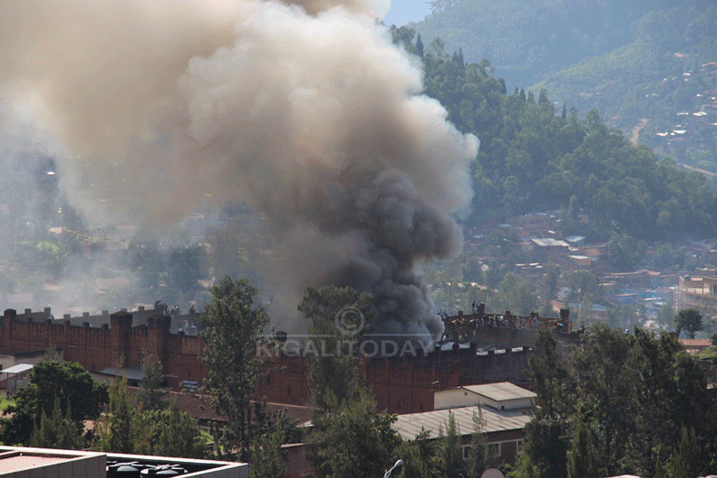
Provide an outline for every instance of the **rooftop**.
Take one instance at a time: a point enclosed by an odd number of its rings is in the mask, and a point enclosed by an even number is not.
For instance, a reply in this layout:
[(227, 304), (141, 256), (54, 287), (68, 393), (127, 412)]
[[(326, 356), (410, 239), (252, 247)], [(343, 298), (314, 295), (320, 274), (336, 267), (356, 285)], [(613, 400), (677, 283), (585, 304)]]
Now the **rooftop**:
[(31, 469), (55, 463), (67, 461), (69, 457), (65, 456), (58, 456), (35, 454), (29, 454), (10, 451), (0, 453), (0, 474), (5, 474), (13, 472)]
[(398, 415), (393, 427), (401, 436), (405, 440), (411, 440), (424, 430), (428, 432), (430, 438), (438, 438), (440, 430), (445, 430), (451, 413), (454, 417), (459, 434), (466, 435), (474, 432), (474, 414), (480, 414), (484, 422), (483, 433), (490, 433), (514, 430), (522, 430), (531, 419), (530, 415), (521, 410), (511, 410), (499, 411), (485, 407), (466, 407), (460, 408), (439, 410), (428, 412)]
[(140, 476), (140, 470), (151, 475), (165, 475), (170, 476), (181, 474), (188, 476), (201, 476), (205, 478), (248, 478), (248, 464), (231, 463), (219, 461), (137, 455), (125, 455), (69, 450), (2, 446), (0, 450), (0, 475), (11, 477), (48, 477), (103, 478), (116, 475), (123, 468), (133, 467), (135, 473), (126, 476)]
[(562, 240), (558, 240), (551, 238), (532, 238), (532, 242), (539, 246), (544, 247), (569, 247), (569, 244)]
[(537, 394), (531, 391), (508, 382), (502, 382), (496, 383), (478, 385), (464, 386), (462, 388), (486, 397), (492, 400), (497, 401), (520, 399), (533, 399), (537, 398)]

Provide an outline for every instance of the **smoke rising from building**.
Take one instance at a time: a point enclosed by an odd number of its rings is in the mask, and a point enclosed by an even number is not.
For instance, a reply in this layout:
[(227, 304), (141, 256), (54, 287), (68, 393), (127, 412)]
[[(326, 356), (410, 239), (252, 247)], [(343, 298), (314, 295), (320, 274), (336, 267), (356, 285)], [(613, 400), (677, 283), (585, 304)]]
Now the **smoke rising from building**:
[(95, 162), (70, 165), (90, 174), (110, 170), (127, 180), (123, 208), (152, 221), (179, 218), (210, 195), (217, 203), (242, 197), (267, 217), (278, 259), (272, 275), (292, 304), (307, 285), (327, 284), (351, 285), (374, 294), (379, 320), (377, 331), (436, 336), (443, 327), (435, 314), (426, 285), (413, 270), (417, 261), (449, 257), (460, 246), (460, 231), (452, 216), (466, 210), (472, 195), (468, 163), (477, 155), (477, 138), (461, 134), (446, 121), (447, 113), (439, 103), (423, 95), (419, 62), (392, 44), (386, 28), (374, 21), (382, 6), (365, 0), (312, 0), (291, 2), (156, 0), (75, 0), (8, 1), (0, 18), (0, 71), (6, 72), (0, 90), (7, 95), (36, 95), (45, 101), (35, 114), (40, 125), (55, 132), (67, 149)]

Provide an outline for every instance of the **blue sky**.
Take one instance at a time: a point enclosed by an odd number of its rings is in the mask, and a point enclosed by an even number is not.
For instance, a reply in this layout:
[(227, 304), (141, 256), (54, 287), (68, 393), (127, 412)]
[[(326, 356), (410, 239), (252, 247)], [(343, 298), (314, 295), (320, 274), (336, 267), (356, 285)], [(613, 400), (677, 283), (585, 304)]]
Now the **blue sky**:
[(408, 22), (421, 20), (430, 12), (430, 8), (426, 1), (427, 0), (391, 0), (391, 6), (389, 11), (384, 18), (384, 22), (389, 26), (393, 24), (400, 26)]

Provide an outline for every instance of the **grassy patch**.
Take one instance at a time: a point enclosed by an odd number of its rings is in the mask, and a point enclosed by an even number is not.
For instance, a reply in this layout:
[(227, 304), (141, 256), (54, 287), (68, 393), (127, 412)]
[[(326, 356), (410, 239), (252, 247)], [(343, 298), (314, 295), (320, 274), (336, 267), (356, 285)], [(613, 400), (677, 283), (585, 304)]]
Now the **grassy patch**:
[(4, 396), (0, 396), (0, 411), (3, 411), (7, 409), (10, 405), (14, 405), (15, 401), (11, 399), (8, 399), (6, 396), (2, 395)]

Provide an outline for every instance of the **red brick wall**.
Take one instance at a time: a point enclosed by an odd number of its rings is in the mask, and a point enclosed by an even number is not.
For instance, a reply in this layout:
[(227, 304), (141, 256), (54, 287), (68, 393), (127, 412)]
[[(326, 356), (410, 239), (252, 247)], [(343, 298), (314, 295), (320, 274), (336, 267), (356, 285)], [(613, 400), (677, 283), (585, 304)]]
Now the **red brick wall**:
[[(63, 348), (65, 360), (78, 362), (91, 372), (98, 372), (108, 367), (137, 367), (146, 353), (156, 353), (162, 362), (169, 386), (177, 391), (181, 381), (197, 381), (200, 385), (207, 369), (200, 359), (204, 345), (200, 338), (169, 333), (169, 324), (166, 317), (150, 318), (147, 326), (131, 327), (131, 314), (120, 312), (111, 315), (111, 327), (90, 328), (88, 324), (73, 327), (67, 322), (52, 321), (34, 322), (5, 316), (0, 329), (0, 349), (9, 352), (45, 350), (50, 344)], [(433, 410), (433, 389), (508, 380), (521, 383), (523, 369), (527, 368), (527, 351), (478, 355), (473, 348), (431, 354), (409, 360), (364, 360), (360, 366), (360, 373), (366, 385), (373, 393), (380, 409), (393, 413), (412, 413)], [(307, 402), (309, 386), (306, 360), (302, 357), (288, 357), (281, 355), (267, 365), (268, 375), (260, 383), (257, 389), (259, 395), (272, 402), (303, 405)]]
[(3, 351), (16, 352), (43, 350), (51, 345), (63, 348), (64, 360), (77, 362), (90, 371), (97, 372), (109, 367), (133, 367), (141, 365), (142, 357), (148, 353), (157, 353), (162, 362), (171, 388), (178, 389), (181, 380), (201, 381), (206, 368), (200, 359), (203, 349), (203, 343), (200, 338), (185, 336), (181, 334), (169, 334), (168, 324), (163, 320), (150, 321), (150, 326), (132, 328), (128, 314), (112, 314), (111, 327), (90, 328), (88, 323), (81, 326), (71, 326), (68, 321), (52, 321), (48, 320), (40, 322), (29, 321), (25, 318), (18, 320), (5, 316), (0, 329), (0, 347)]
[[(360, 376), (376, 398), (379, 409), (386, 410), (391, 413), (414, 413), (433, 410), (433, 390), (439, 388), (449, 388), (458, 386), (508, 380), (520, 384), (524, 379), (522, 372), (527, 366), (527, 350), (500, 354), (476, 355), (475, 349), (463, 349), (459, 352), (451, 352), (443, 353), (440, 359), (435, 353), (412, 361), (365, 360), (360, 363), (359, 370)], [(271, 402), (304, 405), (308, 398), (307, 361), (302, 357), (292, 357), (278, 356), (268, 366), (269, 373), (260, 383), (257, 389), (259, 394)]]

